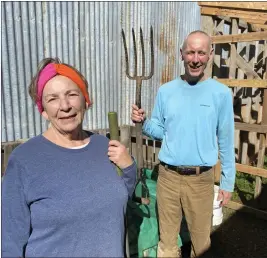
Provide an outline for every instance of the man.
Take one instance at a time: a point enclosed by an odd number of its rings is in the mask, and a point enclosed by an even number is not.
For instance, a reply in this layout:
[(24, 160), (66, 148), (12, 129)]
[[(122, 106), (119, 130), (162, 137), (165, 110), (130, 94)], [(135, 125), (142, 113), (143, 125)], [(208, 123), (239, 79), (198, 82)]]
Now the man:
[(151, 119), (146, 118), (144, 111), (133, 104), (131, 117), (133, 122), (143, 122), (143, 133), (154, 139), (162, 140), (162, 145), (159, 154), (160, 161), (157, 188), (157, 200), (159, 217), (160, 237), (158, 248), (158, 257), (180, 257), (181, 253), (177, 246), (177, 237), (179, 232), (183, 212), (188, 225), (192, 243), (192, 257), (198, 257), (210, 247), (210, 234), (213, 210), (214, 186), (213, 166), (217, 163), (219, 149), (222, 170), (218, 200), (221, 200), (221, 206), (225, 205), (230, 199), (234, 188), (235, 176), (234, 135), (234, 121), (233, 106), (231, 90), (226, 86), (206, 76), (204, 72), (208, 62), (212, 57), (213, 50), (210, 37), (205, 32), (195, 31), (188, 35), (180, 51), (181, 57), (184, 62), (185, 74), (180, 77), (161, 86), (158, 91)]

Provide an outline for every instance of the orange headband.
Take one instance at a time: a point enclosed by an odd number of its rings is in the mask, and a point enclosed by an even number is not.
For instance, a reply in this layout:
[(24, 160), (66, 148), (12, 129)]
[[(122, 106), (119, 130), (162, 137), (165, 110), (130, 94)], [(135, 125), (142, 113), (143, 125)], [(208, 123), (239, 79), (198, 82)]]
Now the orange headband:
[(85, 82), (83, 80), (79, 74), (73, 69), (67, 66), (68, 65), (60, 64), (50, 63), (42, 70), (39, 76), (37, 86), (37, 94), (38, 98), (36, 103), (38, 107), (39, 112), (42, 113), (43, 109), (42, 102), (42, 98), (43, 90), (47, 82), (58, 74), (67, 77), (77, 84), (85, 98), (86, 102), (90, 105), (91, 103), (88, 92), (87, 91)]

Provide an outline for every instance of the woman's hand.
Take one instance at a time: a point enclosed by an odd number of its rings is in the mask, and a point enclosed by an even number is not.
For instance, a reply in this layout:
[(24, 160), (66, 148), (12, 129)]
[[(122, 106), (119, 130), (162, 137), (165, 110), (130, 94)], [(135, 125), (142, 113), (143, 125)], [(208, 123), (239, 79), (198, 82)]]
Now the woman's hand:
[(108, 150), (108, 155), (110, 160), (116, 164), (119, 168), (123, 169), (128, 167), (133, 164), (133, 160), (129, 153), (128, 152), (125, 146), (118, 141), (116, 140), (110, 140)]

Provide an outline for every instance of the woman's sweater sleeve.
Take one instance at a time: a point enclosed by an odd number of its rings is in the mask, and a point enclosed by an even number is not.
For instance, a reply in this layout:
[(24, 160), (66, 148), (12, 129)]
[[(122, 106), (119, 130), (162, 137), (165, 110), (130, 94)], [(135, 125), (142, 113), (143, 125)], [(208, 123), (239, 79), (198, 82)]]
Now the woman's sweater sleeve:
[(14, 155), (11, 154), (8, 163), (2, 183), (2, 257), (24, 257), (24, 250), (28, 240), (29, 239), (31, 223), (30, 220), (30, 210), (26, 200), (24, 188), (25, 186), (25, 176), (24, 169)]
[(125, 186), (126, 186), (128, 191), (129, 197), (132, 197), (133, 192), (134, 192), (137, 176), (137, 166), (135, 161), (133, 158), (133, 163), (128, 167), (122, 170), (123, 172), (122, 179), (124, 180)]

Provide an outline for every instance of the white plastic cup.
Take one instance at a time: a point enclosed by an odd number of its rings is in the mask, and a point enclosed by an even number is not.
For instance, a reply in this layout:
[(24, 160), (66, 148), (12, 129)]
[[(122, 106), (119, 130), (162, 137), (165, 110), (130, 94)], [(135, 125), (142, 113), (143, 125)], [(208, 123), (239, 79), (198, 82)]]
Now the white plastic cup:
[(214, 193), (213, 210), (213, 214), (212, 225), (215, 226), (219, 225), (221, 224), (223, 220), (223, 216), (222, 207), (220, 207), (221, 200), (217, 201), (219, 190), (219, 186), (215, 185), (214, 186)]

